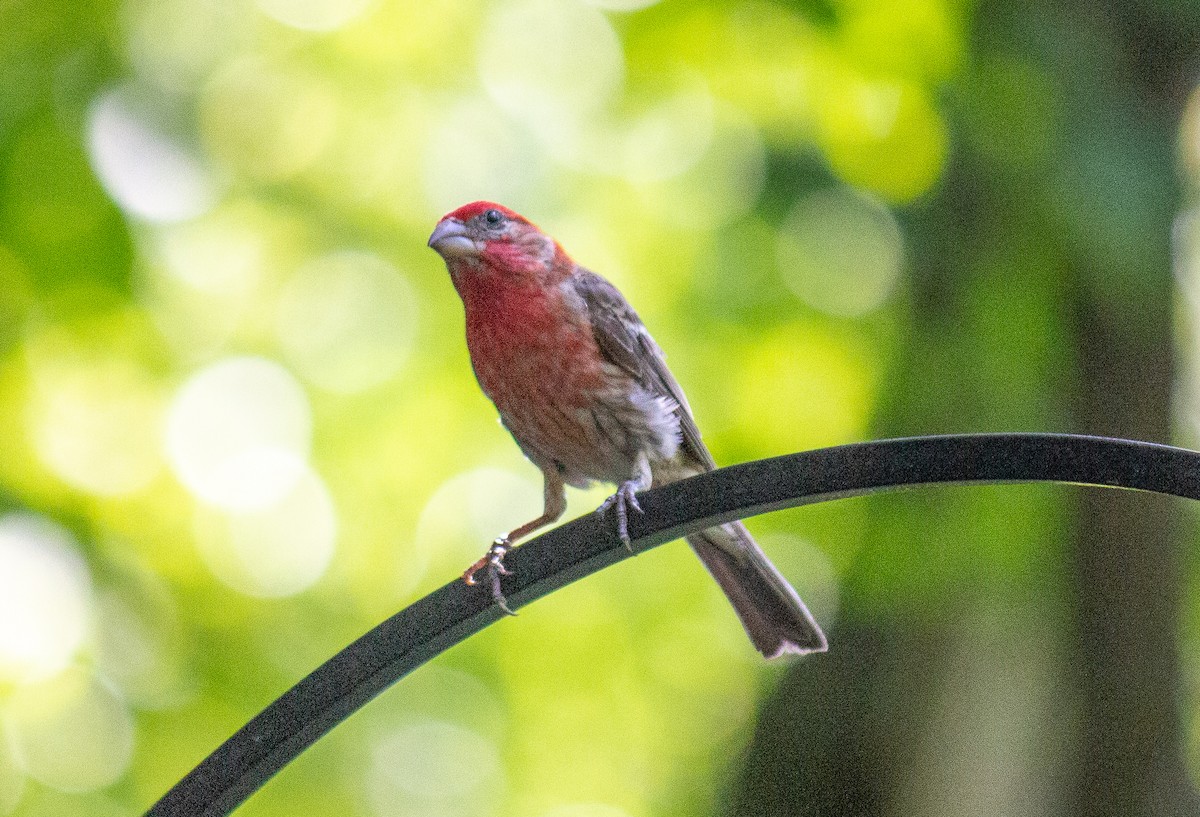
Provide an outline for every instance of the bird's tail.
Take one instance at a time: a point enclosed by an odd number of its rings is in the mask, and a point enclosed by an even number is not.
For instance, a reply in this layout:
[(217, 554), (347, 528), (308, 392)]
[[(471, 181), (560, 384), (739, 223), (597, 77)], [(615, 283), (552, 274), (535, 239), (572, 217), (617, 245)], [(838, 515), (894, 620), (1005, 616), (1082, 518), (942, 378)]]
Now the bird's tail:
[(827, 648), (826, 638), (799, 596), (769, 560), (740, 521), (708, 529), (689, 536), (687, 540), (730, 601), (755, 647), (768, 659), (787, 653), (805, 654), (812, 652), (824, 652)]

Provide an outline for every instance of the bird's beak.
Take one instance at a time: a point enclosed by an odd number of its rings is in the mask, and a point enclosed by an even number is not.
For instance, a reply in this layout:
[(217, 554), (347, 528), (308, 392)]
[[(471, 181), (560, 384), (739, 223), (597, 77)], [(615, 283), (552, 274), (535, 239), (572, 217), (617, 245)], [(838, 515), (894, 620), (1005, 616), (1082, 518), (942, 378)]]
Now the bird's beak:
[(448, 219), (440, 221), (428, 240), (428, 245), (446, 259), (471, 256), (477, 256), (480, 251), (478, 243), (469, 237), (465, 225), (455, 219)]

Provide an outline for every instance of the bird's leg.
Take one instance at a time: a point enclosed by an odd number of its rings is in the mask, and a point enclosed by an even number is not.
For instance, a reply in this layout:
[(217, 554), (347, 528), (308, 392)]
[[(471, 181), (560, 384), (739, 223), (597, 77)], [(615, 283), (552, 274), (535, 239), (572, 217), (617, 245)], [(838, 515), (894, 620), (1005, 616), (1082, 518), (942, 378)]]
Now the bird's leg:
[(632, 477), (619, 485), (615, 493), (604, 501), (597, 512), (605, 515), (611, 509), (615, 510), (617, 534), (628, 551), (633, 552), (628, 531), (628, 513), (630, 508), (640, 513), (642, 509), (636, 498), (636, 493), (648, 489), (652, 483), (652, 474), (646, 454), (639, 451), (635, 464), (635, 470)]
[(562, 516), (566, 505), (564, 485), (558, 471), (544, 470), (544, 507), (542, 515), (514, 529), (493, 541), (486, 553), (463, 573), (463, 579), (468, 586), (476, 584), (475, 574), (486, 567), (488, 573), (494, 600), (505, 613), (516, 615), (508, 607), (500, 585), (500, 576), (510, 573), (503, 564), (504, 557), (517, 541), (532, 532), (554, 522)]

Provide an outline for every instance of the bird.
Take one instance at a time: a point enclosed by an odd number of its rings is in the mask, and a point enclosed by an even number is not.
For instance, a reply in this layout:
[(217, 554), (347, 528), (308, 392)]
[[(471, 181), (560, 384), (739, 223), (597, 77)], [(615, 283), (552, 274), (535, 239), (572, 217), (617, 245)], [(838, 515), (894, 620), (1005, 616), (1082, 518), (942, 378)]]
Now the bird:
[[(464, 307), (466, 343), (475, 377), (526, 458), (541, 471), (544, 483), (543, 514), (498, 537), (485, 554), (462, 575), (469, 585), (482, 568), (490, 571), (495, 600), (505, 607), (498, 576), (508, 572), (502, 560), (519, 539), (560, 519), (566, 509), (565, 486), (584, 488), (597, 481), (617, 486), (598, 511), (614, 516), (618, 536), (629, 547), (628, 514), (640, 511), (638, 492), (716, 469), (715, 461), (705, 446), (682, 388), (667, 366), (665, 356), (631, 305), (611, 282), (576, 263), (556, 241), (519, 213), (490, 201), (474, 201), (443, 216), (427, 242), (441, 256)], [(767, 658), (827, 651), (827, 639), (796, 591), (778, 571), (739, 521), (693, 533), (685, 538), (729, 600), (755, 648)]]

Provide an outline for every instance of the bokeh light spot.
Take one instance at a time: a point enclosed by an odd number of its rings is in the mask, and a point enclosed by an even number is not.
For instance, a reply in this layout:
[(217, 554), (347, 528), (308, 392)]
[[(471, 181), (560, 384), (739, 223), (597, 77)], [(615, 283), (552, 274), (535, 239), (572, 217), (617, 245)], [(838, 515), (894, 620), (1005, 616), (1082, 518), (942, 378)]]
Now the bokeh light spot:
[(134, 743), (134, 727), (130, 712), (117, 695), (90, 674), (79, 668), (70, 668), (48, 681), (19, 687), (13, 694), (6, 707), (18, 761), (29, 776), (50, 787), (64, 791), (90, 791), (112, 784), (124, 774), (131, 760)]
[(381, 718), (372, 719), (380, 735), (416, 721), (457, 721), (465, 712), (470, 712), (470, 728), (490, 739), (501, 741), (510, 733), (506, 705), (499, 699), (494, 679), (486, 682), (476, 675), (436, 664), (424, 666), (421, 671), (405, 678), (405, 689), (403, 697), (392, 702), (395, 708)]
[(694, 86), (672, 94), (630, 122), (624, 135), (622, 175), (633, 181), (649, 181), (677, 176), (693, 167), (703, 156), (711, 143), (714, 131), (715, 101), (706, 87)]
[(635, 189), (647, 212), (655, 213), (663, 222), (676, 226), (699, 230), (712, 229), (743, 215), (753, 207), (761, 193), (766, 171), (766, 148), (756, 127), (744, 114), (728, 107), (718, 109), (714, 132), (706, 150), (685, 173), (660, 181), (637, 185)]
[[(498, 748), (493, 742), (471, 729), (446, 721), (425, 721), (401, 728), (379, 739), (373, 748), (367, 783), (371, 801), (378, 815), (457, 814), (472, 815), (490, 812), (485, 803), (500, 801), (505, 782)], [(480, 798), (481, 787), (486, 787), (487, 797)]]
[(803, 198), (794, 206), (778, 235), (777, 258), (782, 277), (791, 290), (814, 309), (840, 316), (859, 316), (878, 308), (893, 291), (903, 265), (903, 241), (900, 228), (890, 210), (872, 198), (844, 188), (819, 191)]
[(201, 293), (234, 296), (253, 290), (262, 277), (268, 251), (264, 234), (269, 228), (252, 208), (237, 207), (232, 209), (222, 208), (203, 219), (157, 231), (153, 245), (155, 253), (161, 257), (165, 270), (175, 278)]
[(924, 89), (907, 82), (869, 82), (859, 77), (847, 75), (835, 89), (822, 96), (818, 111), (820, 141), (831, 167), (846, 183), (876, 192), (892, 201), (905, 202), (925, 192), (938, 180), (948, 149), (948, 137), (945, 124)]
[(760, 543), (784, 575), (788, 577), (811, 612), (825, 630), (831, 629), (839, 608), (839, 587), (837, 571), (829, 555), (805, 539), (789, 533), (775, 532), (759, 536)]
[(416, 298), (405, 280), (396, 269), (377, 256), (361, 252), (342, 252), (315, 259), (294, 274), (280, 294), (276, 325), (280, 343), (290, 363), (307, 379), (325, 390), (342, 393), (355, 393), (379, 384), (395, 375), (410, 353), (415, 334)]
[(713, 138), (716, 103), (707, 86), (696, 78), (688, 76), (681, 83), (681, 87), (671, 92), (655, 91), (662, 96), (632, 112), (608, 117), (595, 117), (584, 127), (537, 127), (536, 133), (556, 160), (570, 167), (588, 172), (621, 177), (638, 184), (676, 177), (690, 169), (705, 156)]
[(9, 815), (13, 813), (20, 802), (25, 789), (26, 777), (16, 761), (13, 752), (12, 739), (8, 736), (4, 718), (0, 716), (0, 815)]
[(337, 532), (337, 520), (333, 503), (322, 480), (299, 460), (294, 460), (290, 489), (269, 505), (223, 510), (202, 507), (197, 510), (196, 537), (201, 555), (211, 571), (225, 584), (248, 595), (263, 597), (282, 597), (303, 591), (320, 579), (333, 558)]
[(188, 671), (186, 658), (191, 642), (182, 625), (178, 609), (168, 585), (157, 574), (146, 571), (99, 590), (96, 602), (96, 654), (98, 671), (119, 689), (125, 699), (138, 709), (160, 709), (180, 704), (193, 690), (193, 680)]
[(120, 496), (134, 493), (149, 484), (162, 467), (158, 433), (162, 408), (156, 391), (134, 364), (113, 358), (72, 366), (59, 360), (56, 365), (35, 370), (36, 392), (26, 415), (37, 454), (57, 475), (72, 486), (100, 496)]
[(646, 8), (660, 2), (660, 0), (583, 0), (587, 3), (601, 9), (612, 11), (634, 11)]
[(222, 508), (247, 510), (272, 505), (291, 489), (302, 474), (310, 445), (311, 419), (307, 396), (291, 374), (278, 364), (262, 358), (242, 357), (219, 361), (194, 374), (177, 393), (168, 413), (166, 444), (169, 462), (180, 480), (202, 500)]
[(131, 102), (128, 91), (112, 90), (98, 97), (90, 108), (88, 123), (88, 146), (92, 164), (109, 195), (129, 214), (152, 222), (172, 222), (193, 218), (210, 208), (216, 200), (217, 192), (213, 181), (199, 159), (164, 134), (144, 117)]
[(192, 90), (225, 59), (252, 48), (259, 30), (252, 4), (219, 0), (157, 0), (151, 3), (128, 3), (120, 5), (125, 32), (120, 41), (141, 80), (175, 92)]
[(1200, 309), (1200, 207), (1193, 207), (1180, 212), (1176, 217), (1172, 232), (1173, 268), (1178, 286), (1187, 297), (1194, 313)]
[(168, 341), (177, 361), (184, 365), (213, 360), (239, 332), (260, 336), (270, 324), (270, 308), (264, 303), (283, 270), (293, 268), (305, 255), (306, 227), (279, 210), (252, 199), (239, 199), (224, 204), (198, 219), (143, 232), (140, 296), (163, 337)]
[(866, 71), (878, 75), (897, 75), (938, 80), (950, 76), (961, 60), (964, 41), (959, 6), (939, 0), (896, 0), (888, 3), (865, 3), (847, 4), (840, 16), (839, 39), (844, 45), (844, 52)]
[(1200, 86), (1197, 86), (1190, 95), (1186, 104), (1181, 120), (1179, 136), (1179, 151), (1182, 163), (1188, 176), (1193, 180), (1200, 179)]
[(543, 817), (632, 817), (626, 810), (605, 803), (572, 803), (558, 806), (544, 813)]
[(547, 127), (566, 124), (599, 110), (611, 102), (623, 83), (624, 57), (615, 31), (602, 13), (581, 3), (556, 0), (511, 0), (495, 5), (481, 30), (478, 68), (483, 85), (501, 107), (525, 123)]
[(421, 512), (415, 531), (415, 551), (426, 556), (436, 556), (449, 564), (476, 558), (496, 536), (538, 515), (541, 508), (541, 482), (533, 478), (534, 470), (528, 478), (508, 470), (492, 467), (482, 467), (454, 476), (437, 488)]
[(89, 572), (70, 533), (46, 519), (28, 514), (8, 514), (0, 518), (0, 679), (28, 681), (56, 674), (68, 664), (87, 637), (92, 615), (92, 592)]
[(309, 167), (326, 148), (335, 130), (338, 115), (337, 100), (325, 80), (297, 73), (260, 59), (248, 59), (232, 63), (205, 88), (200, 110), (202, 135), (212, 153), (246, 176), (260, 181), (282, 181)]
[(336, 30), (360, 16), (371, 4), (372, 0), (256, 0), (258, 7), (267, 15), (284, 24), (298, 29), (323, 32)]
[(438, 216), (468, 201), (486, 199), (515, 203), (526, 200), (546, 174), (548, 164), (540, 145), (525, 131), (515, 126), (489, 100), (467, 99), (449, 107), (440, 120), (431, 125), (422, 171), (427, 198)]
[(745, 364), (737, 373), (737, 386), (732, 393), (753, 395), (754, 399), (741, 403), (738, 429), (752, 440), (746, 444), (750, 450), (803, 450), (858, 440), (865, 434), (874, 396), (874, 371), (858, 345), (849, 338), (803, 322), (796, 322), (762, 338), (745, 356)]

